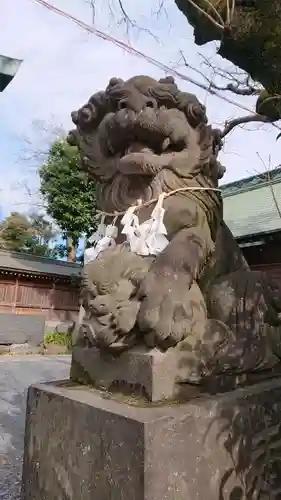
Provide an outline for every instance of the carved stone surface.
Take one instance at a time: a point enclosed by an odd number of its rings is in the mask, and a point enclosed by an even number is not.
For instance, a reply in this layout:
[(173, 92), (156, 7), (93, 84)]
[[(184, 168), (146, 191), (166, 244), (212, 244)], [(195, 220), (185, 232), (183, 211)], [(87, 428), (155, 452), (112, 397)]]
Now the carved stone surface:
[[(78, 146), (81, 154), (81, 166), (98, 184), (98, 203), (100, 210), (107, 213), (106, 224), (112, 224), (117, 215), (117, 245), (102, 252), (84, 268), (84, 284), (81, 299), (85, 314), (76, 344), (90, 349), (94, 346), (118, 356), (122, 350), (128, 350), (140, 345), (163, 352), (174, 350), (178, 357), (176, 378), (178, 383), (209, 384), (209, 380), (231, 376), (238, 381), (252, 373), (268, 374), (273, 369), (278, 371), (281, 366), (281, 291), (264, 273), (250, 270), (233, 236), (222, 220), (222, 199), (217, 185), (225, 170), (217, 160), (221, 144), (220, 132), (208, 125), (205, 107), (191, 94), (180, 91), (172, 78), (168, 77), (158, 81), (146, 76), (137, 76), (125, 81), (112, 77), (105, 91), (94, 94), (86, 105), (71, 115), (77, 128), (69, 134), (69, 142)], [(119, 219), (129, 207), (136, 204), (140, 224), (149, 219), (160, 193), (168, 195), (164, 200), (164, 223), (167, 230), (168, 245), (157, 255), (144, 257), (131, 252), (124, 240)]]
[(73, 500), (91, 500), (95, 498), (102, 500), (204, 500), (236, 500), (260, 498), (276, 500), (280, 499), (281, 479), (280, 470), (281, 448), (280, 438), (281, 386), (279, 379), (223, 395), (202, 399), (181, 405), (145, 407), (102, 397), (100, 393), (83, 387), (73, 387), (68, 384), (49, 384), (33, 386), (29, 389), (23, 475), (22, 500), (52, 500), (56, 499)]
[(178, 394), (180, 389), (176, 381), (178, 370), (178, 358), (177, 353), (171, 350), (163, 353), (156, 349), (150, 350), (144, 346), (123, 352), (118, 357), (108, 353), (101, 353), (99, 349), (93, 348), (89, 349), (84, 347), (73, 347), (71, 371), (71, 379), (75, 382), (83, 383), (87, 382), (97, 388), (109, 390), (110, 391), (119, 390), (128, 392), (128, 389), (145, 394), (148, 400), (152, 402), (167, 399), (174, 399)]

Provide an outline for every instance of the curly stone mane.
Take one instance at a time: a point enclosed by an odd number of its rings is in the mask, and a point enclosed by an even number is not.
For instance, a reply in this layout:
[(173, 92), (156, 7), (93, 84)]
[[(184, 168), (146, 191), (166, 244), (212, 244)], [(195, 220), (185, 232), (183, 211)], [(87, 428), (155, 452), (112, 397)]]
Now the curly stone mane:
[[(216, 160), (216, 156), (220, 147), (219, 134), (208, 125), (205, 107), (197, 100), (196, 96), (179, 90), (171, 76), (158, 81), (146, 76), (138, 76), (125, 81), (115, 78), (111, 79), (105, 91), (94, 94), (82, 108), (72, 114), (72, 118), (77, 128), (68, 135), (69, 142), (78, 146), (81, 153), (81, 168), (87, 171), (91, 177), (99, 182), (98, 202), (101, 209), (108, 212), (124, 210), (141, 198), (144, 202), (158, 197), (161, 192), (167, 192), (189, 185), (191, 180), (196, 178), (195, 183), (207, 187), (217, 186), (217, 179), (223, 175), (224, 170)], [(200, 194), (195, 195), (201, 198)]]

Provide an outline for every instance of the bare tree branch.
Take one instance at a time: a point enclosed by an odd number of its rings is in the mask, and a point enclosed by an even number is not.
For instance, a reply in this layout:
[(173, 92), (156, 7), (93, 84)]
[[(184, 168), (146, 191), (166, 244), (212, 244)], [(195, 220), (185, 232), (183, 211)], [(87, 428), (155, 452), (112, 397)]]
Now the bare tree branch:
[(124, 6), (123, 5), (122, 0), (117, 0), (121, 11), (123, 15), (124, 20), (129, 24), (132, 25), (134, 24), (130, 18), (125, 10)]
[[(32, 177), (34, 180), (34, 174), (38, 172), (38, 167), (42, 165), (47, 159), (51, 145), (57, 140), (66, 137), (66, 132), (63, 126), (54, 125), (53, 121), (49, 122), (41, 120), (34, 120), (32, 123), (32, 128), (36, 133), (36, 137), (34, 137), (32, 131), (29, 136), (22, 137), (25, 145), (18, 158), (19, 163), (27, 162), (29, 172), (32, 173)], [(22, 205), (35, 207), (46, 211), (46, 207), (42, 199), (39, 189), (31, 187), (25, 179), (17, 182), (15, 188), (21, 190), (24, 194), (26, 198), (27, 202), (17, 202), (13, 204), (16, 206)]]
[(89, 0), (90, 5), (92, 9), (92, 23), (95, 24), (96, 10), (95, 5), (95, 1), (93, 0)]
[(257, 114), (250, 114), (252, 115), (248, 115), (241, 117), (236, 118), (225, 123), (225, 127), (222, 131), (221, 134), (221, 138), (223, 138), (229, 133), (237, 126), (242, 124), (256, 122), (269, 123), (273, 123), (270, 119), (265, 116)]
[(165, 5), (166, 1), (167, 0), (158, 0), (158, 7), (156, 10), (152, 10), (151, 12), (151, 16), (156, 18), (158, 21), (162, 14), (164, 14), (167, 22), (169, 25), (170, 30), (172, 27), (169, 16), (168, 10)]
[[(200, 75), (208, 85), (210, 90), (225, 91), (229, 91), (237, 95), (248, 96), (259, 95), (262, 89), (262, 88), (259, 84), (252, 81), (250, 76), (240, 70), (234, 70), (228, 71), (228, 70), (215, 67), (204, 55), (200, 54), (203, 61), (203, 65), (212, 71), (213, 76), (211, 80), (206, 74), (206, 71), (203, 71), (189, 64), (182, 50), (180, 52), (180, 59), (179, 64), (183, 63), (185, 67), (190, 69)], [(219, 77), (221, 81), (229, 82), (224, 85), (222, 84), (218, 85), (215, 81), (215, 77)]]
[(32, 127), (36, 132), (36, 142), (42, 142), (42, 146), (39, 148), (35, 146), (35, 142), (32, 136), (28, 136), (22, 137), (25, 145), (19, 157), (20, 162), (24, 161), (28, 161), (31, 168), (32, 164), (37, 169), (38, 165), (43, 163), (46, 159), (51, 145), (54, 141), (64, 137), (67, 135), (65, 130), (61, 124), (61, 126), (57, 126), (52, 123), (46, 122), (42, 120), (34, 120), (32, 123)]
[(25, 197), (26, 196), (28, 201), (24, 202), (16, 202), (12, 204), (15, 206), (26, 206), (39, 208), (46, 212), (47, 208), (45, 204), (43, 202), (41, 194), (39, 190), (40, 189), (34, 189), (30, 187), (27, 181), (28, 180), (22, 180), (17, 182), (15, 187), (16, 189), (18, 188), (25, 193)]
[(161, 15), (164, 10), (165, 14), (167, 14), (167, 10), (165, 6), (165, 1), (167, 0), (158, 0), (158, 8), (153, 12), (154, 14), (157, 18)]
[(42, 209), (45, 211), (47, 210), (47, 206), (41, 203), (32, 202), (16, 202), (11, 205), (16, 206), (28, 206), (32, 205), (34, 207)]
[[(154, 40), (159, 41), (158, 37), (149, 29), (139, 25), (136, 20), (132, 19), (125, 8), (122, 0), (108, 0), (107, 5), (110, 14), (110, 18), (114, 21), (114, 25), (116, 26), (126, 25), (126, 31), (128, 37), (131, 29), (135, 29), (133, 30), (140, 32), (145, 32), (151, 36)], [(93, 13), (93, 24), (95, 24), (96, 18), (96, 13), (97, 9), (96, 8), (98, 0), (86, 0), (90, 5), (92, 9)], [(116, 15), (118, 12), (122, 14), (117, 19)], [(102, 3), (104, 9), (104, 0)]]
[(225, 25), (225, 24), (222, 18), (217, 10), (211, 3), (209, 0), (205, 0), (207, 10), (209, 6), (209, 8), (212, 12), (212, 13), (216, 15), (218, 21), (210, 14), (205, 10), (197, 4), (195, 0), (187, 0), (190, 4), (204, 16), (217, 28), (221, 31), (224, 31)]
[[(202, 54), (200, 54), (204, 66), (211, 70), (215, 76), (220, 77), (221, 80), (228, 82), (226, 85), (219, 85), (213, 81), (211, 88), (222, 91), (229, 91), (238, 95), (246, 96), (259, 95), (263, 88), (259, 83), (253, 81), (248, 74), (239, 69), (235, 70), (234, 68), (230, 70), (219, 68), (215, 66)], [(205, 74), (206, 73), (201, 72), (201, 76), (203, 76), (207, 82), (209, 81)]]

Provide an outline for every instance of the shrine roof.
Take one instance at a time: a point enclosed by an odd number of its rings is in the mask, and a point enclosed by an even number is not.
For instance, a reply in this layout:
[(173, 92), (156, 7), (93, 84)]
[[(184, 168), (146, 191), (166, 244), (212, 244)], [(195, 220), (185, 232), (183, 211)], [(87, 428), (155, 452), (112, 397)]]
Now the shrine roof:
[(22, 253), (12, 252), (0, 250), (0, 272), (14, 272), (14, 274), (23, 273), (36, 276), (49, 276), (70, 278), (73, 277), (80, 277), (82, 268), (80, 264), (64, 262), (53, 259)]
[(281, 230), (281, 167), (276, 169), (230, 183), (221, 186), (224, 203), (224, 219), (227, 224), (236, 238), (265, 233), (269, 233)]

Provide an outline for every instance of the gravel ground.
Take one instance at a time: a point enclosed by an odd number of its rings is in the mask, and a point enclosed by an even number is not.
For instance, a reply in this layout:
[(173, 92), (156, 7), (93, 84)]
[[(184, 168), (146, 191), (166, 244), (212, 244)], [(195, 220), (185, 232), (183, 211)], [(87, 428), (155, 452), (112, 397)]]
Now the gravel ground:
[(26, 399), (27, 389), (32, 383), (56, 380), (61, 380), (67, 378), (69, 374), (70, 360), (70, 356), (54, 356), (50, 357), (30, 356), (1, 356), (0, 359), (0, 500), (20, 500), (20, 491), (23, 445), (25, 422)]

